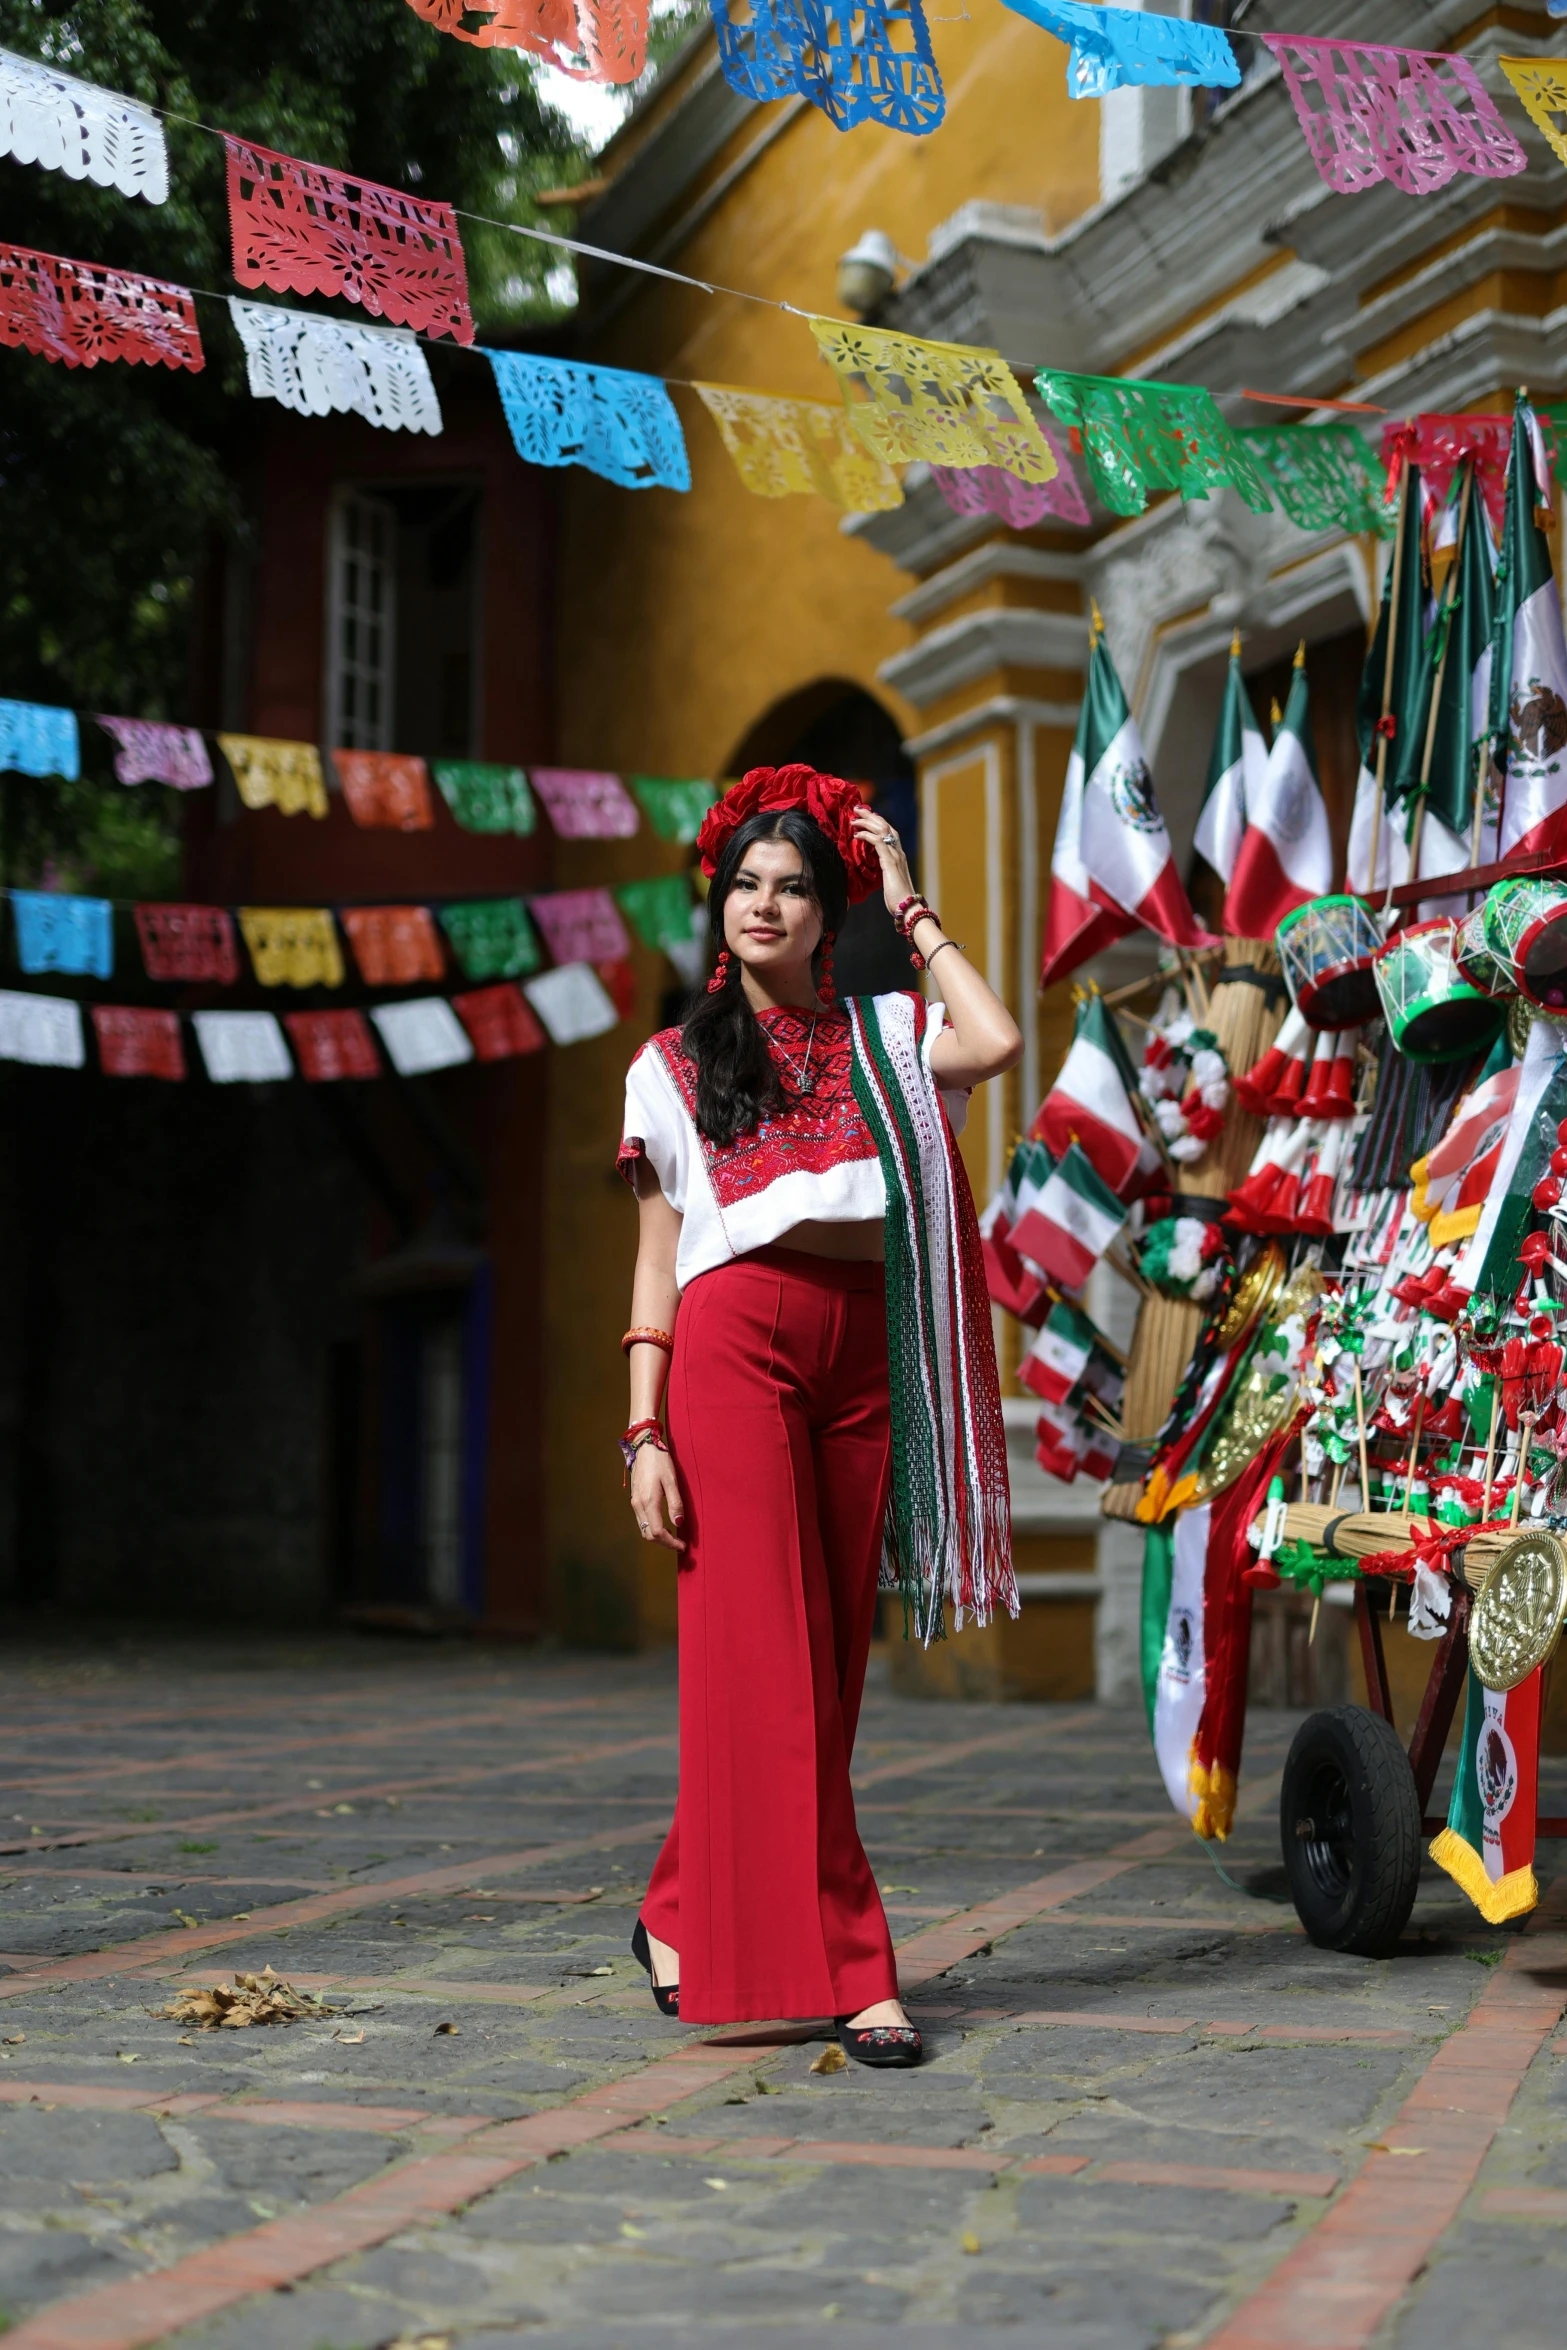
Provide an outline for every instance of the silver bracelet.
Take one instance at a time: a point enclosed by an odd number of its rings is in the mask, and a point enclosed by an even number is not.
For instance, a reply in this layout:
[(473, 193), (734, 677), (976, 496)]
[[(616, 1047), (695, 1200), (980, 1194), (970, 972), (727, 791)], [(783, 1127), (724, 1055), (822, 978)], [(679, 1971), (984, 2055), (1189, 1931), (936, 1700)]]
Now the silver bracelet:
[(964, 942), (957, 941), (949, 937), (945, 937), (934, 947), (925, 959), (927, 969), (932, 965), (937, 955), (947, 946), (956, 946), (959, 952), (964, 951)]

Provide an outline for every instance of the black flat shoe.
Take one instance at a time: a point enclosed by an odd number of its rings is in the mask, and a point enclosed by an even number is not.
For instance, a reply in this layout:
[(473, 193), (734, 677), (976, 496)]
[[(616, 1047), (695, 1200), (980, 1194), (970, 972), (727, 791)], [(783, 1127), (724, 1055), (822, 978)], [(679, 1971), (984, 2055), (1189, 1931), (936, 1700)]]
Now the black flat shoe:
[(653, 1996), (659, 2012), (668, 2017), (679, 2018), (679, 1986), (660, 1986), (653, 1978), (651, 1957), (647, 1932), (644, 1923), (639, 1917), (636, 1923), (630, 1945), (633, 1956), (648, 1974)]
[(923, 2052), (921, 2035), (915, 2027), (882, 2025), (854, 2026), (845, 2018), (836, 2018), (835, 2028), (839, 2044), (847, 2055), (860, 2064), (875, 2068), (908, 2068), (920, 2064)]

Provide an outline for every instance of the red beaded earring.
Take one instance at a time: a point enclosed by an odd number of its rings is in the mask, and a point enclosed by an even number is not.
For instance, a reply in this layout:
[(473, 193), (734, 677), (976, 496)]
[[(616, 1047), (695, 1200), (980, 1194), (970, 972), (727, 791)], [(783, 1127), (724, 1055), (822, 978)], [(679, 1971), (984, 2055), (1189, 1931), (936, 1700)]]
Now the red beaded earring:
[(726, 945), (720, 952), (712, 975), (707, 984), (707, 992), (714, 994), (722, 992), (729, 982), (731, 966), (731, 954)]
[(818, 993), (824, 1003), (836, 1002), (836, 993), (833, 978), (833, 959), (834, 933), (824, 932), (820, 949), (820, 974), (818, 984)]

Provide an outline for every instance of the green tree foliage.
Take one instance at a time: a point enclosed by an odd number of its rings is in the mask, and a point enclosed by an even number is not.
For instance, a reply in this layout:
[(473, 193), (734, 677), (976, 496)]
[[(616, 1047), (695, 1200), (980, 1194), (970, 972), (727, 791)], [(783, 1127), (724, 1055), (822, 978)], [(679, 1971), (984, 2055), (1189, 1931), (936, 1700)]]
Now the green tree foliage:
[[(530, 191), (572, 177), (582, 164), (569, 127), (540, 100), (530, 62), (509, 50), (480, 50), (437, 33), (401, 0), (0, 0), (0, 44), (167, 111), (171, 194), (161, 207), (0, 157), (0, 239), (47, 252), (129, 268), (217, 296), (232, 290), (223, 145), (204, 125), (232, 129), (269, 146), (502, 221), (533, 219)], [(246, 528), (238, 486), (257, 424), (237, 339), (220, 302), (197, 301), (207, 368), (199, 375), (120, 363), (73, 369), (0, 347), (0, 694), (149, 717), (186, 715), (186, 639), (195, 579), (214, 544)], [(135, 794), (146, 810), (93, 814), (91, 793), (55, 794), (51, 821), (37, 789), (11, 811), (7, 878), (67, 842), (85, 875), (146, 874), (167, 826), (159, 793)], [(472, 296), (480, 330), (548, 314), (551, 250), (497, 229), (462, 223)]]

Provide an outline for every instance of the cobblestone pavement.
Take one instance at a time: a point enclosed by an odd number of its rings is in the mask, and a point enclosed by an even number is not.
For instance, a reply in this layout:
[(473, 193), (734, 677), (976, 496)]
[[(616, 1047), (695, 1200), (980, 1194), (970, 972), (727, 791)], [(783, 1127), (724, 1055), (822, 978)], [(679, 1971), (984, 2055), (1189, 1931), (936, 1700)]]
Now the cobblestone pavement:
[[(675, 1785), (673, 1662), (325, 1640), (177, 1644), (141, 1639), (64, 1647), (11, 1640), (1, 1662), (0, 2299), (20, 2350), (104, 2350), (173, 2338), (198, 2350), (364, 2350), (382, 2344), (608, 2350), (654, 2342), (971, 2346), (1429, 2349), (1498, 2335), (1513, 2350), (1560, 2350), (1567, 2296), (1567, 2032), (1567, 1878), (1522, 1934), (1491, 1933), (1433, 1870), (1398, 1958), (1379, 1965), (1313, 1950), (1283, 1897), (1275, 1797), (1292, 1718), (1253, 1717), (1239, 1829), (1216, 1866), (1168, 1812), (1138, 1716), (1093, 1708), (947, 1706), (892, 1699), (874, 1666), (855, 1771), (862, 1818), (929, 2060), (916, 2074), (812, 2073), (824, 2032), (723, 2034), (658, 2019), (626, 1943)], [(266, 2030), (196, 2032), (156, 2016), (176, 1989), (271, 1965), (333, 2012)], [(1566, 1812), (1560, 1766), (1547, 1766), (1543, 1807)]]

